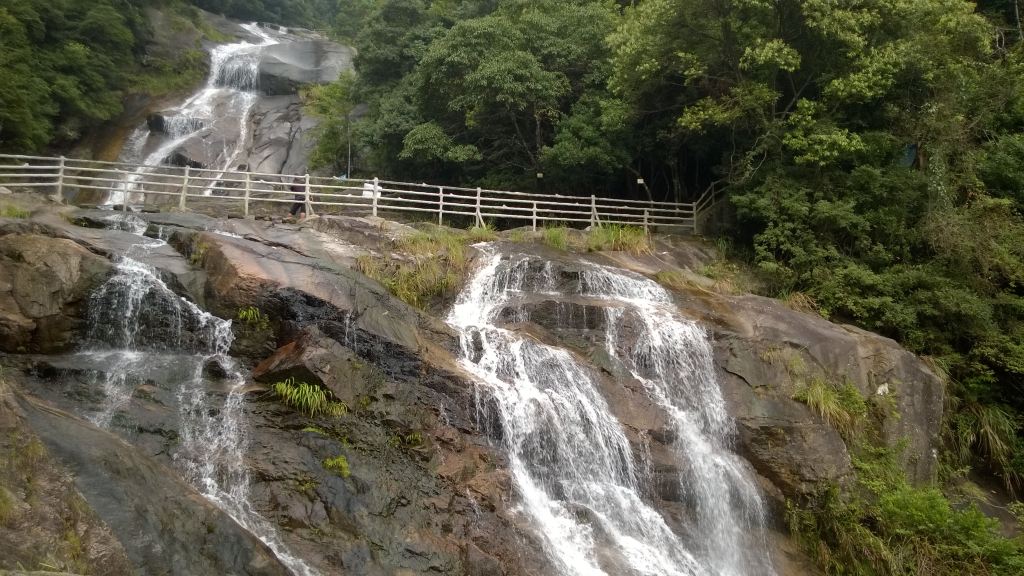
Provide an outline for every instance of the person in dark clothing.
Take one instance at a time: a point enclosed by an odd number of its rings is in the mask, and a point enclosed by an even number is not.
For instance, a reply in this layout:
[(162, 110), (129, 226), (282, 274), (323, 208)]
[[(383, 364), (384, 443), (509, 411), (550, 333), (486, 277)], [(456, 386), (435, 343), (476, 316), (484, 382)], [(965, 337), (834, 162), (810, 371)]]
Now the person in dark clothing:
[(293, 197), (296, 201), (292, 206), (289, 213), (300, 220), (305, 219), (305, 186), (297, 179), (295, 179), (290, 187), (290, 191), (298, 193)]

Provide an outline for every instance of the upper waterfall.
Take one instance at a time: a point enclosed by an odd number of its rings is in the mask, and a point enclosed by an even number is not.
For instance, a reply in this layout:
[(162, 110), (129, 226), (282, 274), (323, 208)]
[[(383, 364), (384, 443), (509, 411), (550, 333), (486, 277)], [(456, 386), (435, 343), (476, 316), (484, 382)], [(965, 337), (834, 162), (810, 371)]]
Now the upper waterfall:
[(240, 26), (255, 42), (246, 40), (217, 46), (211, 52), (211, 65), (205, 86), (177, 108), (162, 113), (162, 133), (154, 133), (148, 123), (136, 129), (121, 157), (124, 162), (140, 162), (143, 166), (112, 187), (106, 201), (109, 206), (133, 201), (132, 194), (143, 174), (166, 162), (182, 147), (191, 142), (206, 149), (206, 154), (213, 158), (214, 165), (209, 167), (223, 171), (233, 167), (248, 140), (248, 125), (253, 107), (257, 101), (260, 55), (262, 48), (277, 43), (278, 39), (255, 23)]

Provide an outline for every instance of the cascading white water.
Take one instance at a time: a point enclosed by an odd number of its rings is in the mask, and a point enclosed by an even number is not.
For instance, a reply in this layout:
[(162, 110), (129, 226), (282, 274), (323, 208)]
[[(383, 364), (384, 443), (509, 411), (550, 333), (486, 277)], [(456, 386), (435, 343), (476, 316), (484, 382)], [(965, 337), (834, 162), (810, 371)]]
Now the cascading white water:
[[(115, 274), (92, 294), (89, 307), (90, 328), (88, 350), (81, 353), (84, 365), (97, 367), (103, 399), (100, 408), (89, 418), (99, 426), (110, 427), (114, 416), (131, 401), (138, 386), (155, 372), (177, 384), (180, 445), (173, 458), (186, 478), (206, 497), (269, 547), (281, 562), (297, 576), (316, 576), (317, 572), (289, 552), (272, 525), (254, 510), (249, 498), (250, 480), (244, 457), (248, 448), (247, 426), (243, 404), (246, 380), (234, 360), (228, 354), (232, 341), (231, 321), (213, 316), (172, 291), (161, 279), (157, 270), (143, 262), (147, 250), (165, 244), (163, 240), (143, 239), (130, 252), (139, 251), (136, 258), (126, 255), (118, 260)], [(220, 364), (227, 392), (212, 391), (203, 370), (211, 363)], [(120, 226), (142, 232), (146, 227), (130, 224), (139, 217), (128, 214), (123, 216), (130, 223)]]
[[(529, 257), (508, 259), (486, 246), (487, 259), (458, 298), (447, 320), (460, 331), (465, 367), (478, 376), (500, 422), (500, 440), (509, 457), (509, 465), (521, 498), (521, 509), (532, 520), (560, 576), (595, 575), (769, 575), (774, 574), (764, 541), (764, 514), (760, 496), (743, 462), (730, 450), (732, 426), (714, 376), (710, 345), (701, 328), (677, 316), (668, 294), (656, 283), (609, 268), (587, 265), (576, 282), (555, 281), (550, 268)], [(596, 375), (570, 353), (497, 326), (499, 316), (520, 297), (529, 274), (534, 274), (529, 290), (560, 296), (584, 296), (605, 306), (607, 317), (606, 344), (611, 355), (619, 359), (646, 388), (652, 400), (668, 414), (676, 429), (682, 489), (694, 511), (694, 523), (685, 534), (677, 534), (643, 497), (644, 487), (625, 433), (601, 395)], [(640, 329), (633, 342), (616, 337), (627, 317)]]
[[(258, 44), (245, 41), (217, 46), (211, 52), (211, 65), (205, 86), (182, 104), (175, 113), (165, 115), (163, 130), (165, 141), (141, 160), (143, 165), (111, 188), (105, 204), (116, 205), (133, 201), (132, 195), (142, 177), (164, 163), (173, 152), (202, 130), (226, 119), (235, 121), (237, 125), (237, 138), (223, 143), (224, 148), (215, 154), (215, 165), (208, 168), (220, 172), (213, 179), (220, 178), (235, 162), (247, 143), (249, 117), (257, 99), (260, 52), (264, 47), (274, 44), (278, 41), (255, 23), (242, 25), (244, 30), (259, 39)], [(132, 136), (121, 158), (123, 162), (136, 162), (152, 135), (147, 127), (140, 127)]]

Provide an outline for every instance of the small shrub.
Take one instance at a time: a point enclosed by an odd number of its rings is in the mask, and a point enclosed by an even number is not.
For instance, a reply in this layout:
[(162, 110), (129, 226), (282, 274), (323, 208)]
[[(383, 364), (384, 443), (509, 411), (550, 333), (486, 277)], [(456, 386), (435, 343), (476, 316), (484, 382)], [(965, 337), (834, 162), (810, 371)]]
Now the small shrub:
[(344, 478), (348, 478), (350, 475), (350, 468), (347, 459), (344, 455), (339, 455), (335, 457), (323, 460), (322, 464), (325, 469), (335, 473)]
[(1017, 423), (1011, 411), (1003, 406), (971, 402), (950, 411), (954, 413), (948, 420), (944, 434), (946, 443), (956, 464), (969, 465), (977, 455), (982, 455), (1002, 472), (1002, 477), (1008, 489), (1012, 490), (1024, 484), (1024, 469), (1019, 470), (1013, 465), (1017, 444)]
[(559, 250), (567, 250), (569, 245), (569, 232), (567, 227), (551, 227), (543, 229), (543, 235), (542, 237), (544, 244)]
[(296, 381), (293, 377), (283, 381), (273, 384), (273, 391), (284, 403), (311, 417), (315, 417), (322, 414), (333, 417), (343, 416), (347, 411), (347, 406), (342, 402), (331, 400), (328, 391), (317, 385)]
[(781, 296), (780, 300), (789, 308), (796, 311), (811, 314), (820, 314), (819, 308), (817, 302), (810, 296), (805, 293), (797, 291), (792, 291)]
[(613, 225), (605, 225), (589, 229), (587, 237), (587, 250), (592, 251), (623, 251), (638, 255), (649, 254), (653, 251), (650, 236), (641, 228), (633, 226)]

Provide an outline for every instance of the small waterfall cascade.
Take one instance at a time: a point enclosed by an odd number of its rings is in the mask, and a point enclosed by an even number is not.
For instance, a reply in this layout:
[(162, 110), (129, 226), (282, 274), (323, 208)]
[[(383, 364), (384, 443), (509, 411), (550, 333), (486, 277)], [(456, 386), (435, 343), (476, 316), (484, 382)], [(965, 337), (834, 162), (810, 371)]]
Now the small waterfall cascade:
[(218, 136), (238, 134), (234, 137), (227, 137), (220, 141), (203, 142), (208, 146), (219, 145), (223, 148), (215, 153), (216, 165), (208, 168), (219, 172), (218, 178), (234, 165), (248, 141), (248, 127), (250, 115), (257, 101), (260, 54), (262, 48), (277, 43), (277, 39), (255, 23), (242, 25), (243, 29), (257, 39), (257, 44), (244, 41), (216, 46), (211, 52), (210, 72), (203, 88), (191, 96), (172, 114), (164, 115), (163, 141), (149, 152), (144, 152), (156, 140), (146, 124), (139, 127), (130, 135), (120, 159), (127, 163), (140, 163), (144, 166), (130, 174), (111, 188), (105, 204), (114, 206), (135, 200), (131, 194), (142, 177), (167, 161), (174, 151), (191, 139), (200, 137), (199, 133), (218, 124), (235, 124), (229, 129), (218, 130)]
[[(510, 469), (521, 499), (520, 510), (532, 521), (559, 576), (740, 576), (770, 576), (774, 574), (764, 535), (764, 507), (749, 467), (729, 449), (734, 430), (714, 375), (710, 342), (704, 330), (675, 311), (671, 297), (657, 283), (619, 270), (585, 263), (577, 276), (555, 275), (550, 264), (531, 256), (502, 256), (493, 246), (483, 245), (485, 260), (456, 300), (447, 321), (460, 331), (464, 366), (479, 378), (481, 418), (495, 418), (500, 432), (495, 434), (508, 456)], [(604, 308), (604, 344), (610, 356), (627, 368), (674, 427), (681, 494), (691, 513), (686, 528), (674, 530), (646, 498), (645, 471), (603, 396), (597, 373), (568, 350), (545, 344), (501, 326), (504, 321), (525, 321), (528, 313), (517, 307), (519, 302), (539, 296), (555, 299), (583, 298)]]
[[(115, 416), (130, 403), (138, 388), (154, 374), (175, 385), (180, 442), (173, 459), (183, 476), (202, 494), (270, 548), (295, 576), (316, 576), (317, 572), (289, 552), (274, 527), (254, 510), (249, 498), (250, 480), (245, 458), (248, 445), (247, 425), (244, 407), (245, 376), (228, 353), (232, 342), (231, 322), (212, 315), (172, 291), (153, 267), (144, 263), (148, 251), (165, 244), (164, 240), (143, 238), (118, 260), (115, 273), (92, 294), (89, 303), (90, 330), (85, 351), (78, 353), (82, 366), (94, 367), (102, 399), (99, 409), (88, 417), (101, 427), (116, 427)], [(123, 219), (122, 228), (134, 228), (139, 234), (146, 229), (142, 220), (130, 213), (113, 217)], [(209, 378), (205, 370), (214, 362), (222, 378)]]

